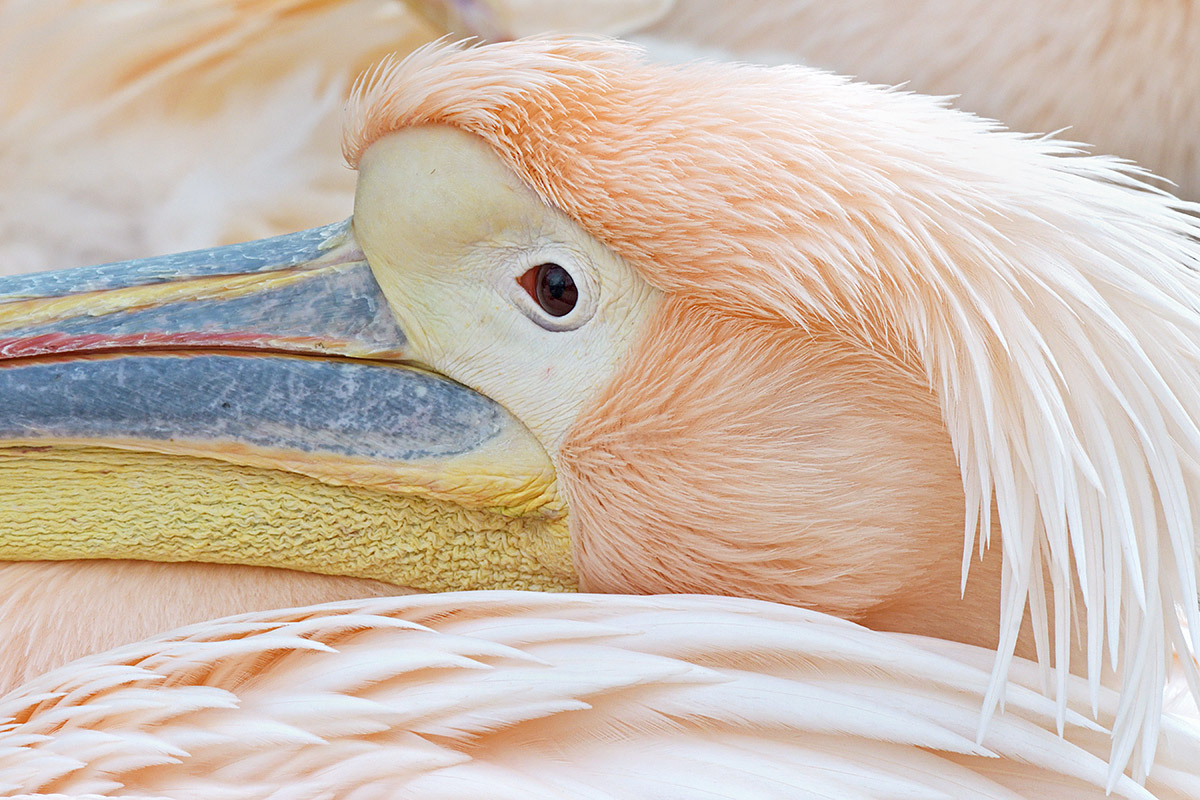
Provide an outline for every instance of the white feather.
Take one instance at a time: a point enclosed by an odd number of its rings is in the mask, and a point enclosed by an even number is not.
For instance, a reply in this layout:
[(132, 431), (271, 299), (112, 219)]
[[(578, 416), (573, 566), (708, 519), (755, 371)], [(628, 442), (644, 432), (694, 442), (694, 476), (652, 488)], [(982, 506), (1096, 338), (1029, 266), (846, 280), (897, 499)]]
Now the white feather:
[[(980, 704), (989, 684), (990, 651), (928, 638), (875, 632), (819, 613), (754, 601), (700, 596), (636, 597), (488, 592), (353, 601), (216, 620), (75, 662), (30, 682), (0, 700), (0, 792), (210, 798), (337, 797), (730, 798), (1105, 797), (1108, 733), (1118, 701), (1116, 693), (1101, 688), (1098, 723), (1085, 717), (1091, 692), (1085, 680), (1067, 677), (1066, 740), (1056, 735), (1056, 705), (1036, 691), (1037, 665), (1015, 659), (1005, 712), (995, 717), (982, 743), (974, 742)], [(1169, 711), (1145, 789), (1122, 775), (1112, 788), (1119, 798), (1192, 798), (1200, 784), (1200, 726)]]

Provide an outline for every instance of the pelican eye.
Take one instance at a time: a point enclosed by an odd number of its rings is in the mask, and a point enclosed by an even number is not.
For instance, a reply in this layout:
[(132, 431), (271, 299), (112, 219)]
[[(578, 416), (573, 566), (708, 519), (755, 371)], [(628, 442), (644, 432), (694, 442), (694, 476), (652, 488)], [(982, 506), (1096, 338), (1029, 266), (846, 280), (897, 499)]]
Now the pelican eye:
[(577, 304), (579, 294), (574, 280), (564, 267), (554, 263), (544, 263), (527, 271), (517, 280), (542, 310), (553, 317), (561, 317), (571, 312)]

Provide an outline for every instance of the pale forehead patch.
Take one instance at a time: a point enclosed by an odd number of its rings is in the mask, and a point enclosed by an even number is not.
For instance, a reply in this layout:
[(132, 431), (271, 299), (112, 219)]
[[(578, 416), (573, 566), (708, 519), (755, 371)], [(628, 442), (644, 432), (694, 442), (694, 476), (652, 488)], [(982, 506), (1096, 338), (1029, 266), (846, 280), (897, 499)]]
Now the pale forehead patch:
[[(566, 214), (544, 202), (482, 139), (449, 126), (419, 126), (392, 133), (375, 142), (362, 159), (354, 222), (356, 234), (379, 283), (416, 356), (424, 364), (494, 399), (531, 430), (554, 460), (564, 436), (587, 402), (598, 395), (637, 344), (664, 294), (648, 284), (630, 264), (595, 239)], [(571, 275), (579, 291), (578, 320), (565, 316), (563, 325), (540, 315), (517, 280), (526, 272), (546, 263), (560, 264)]]

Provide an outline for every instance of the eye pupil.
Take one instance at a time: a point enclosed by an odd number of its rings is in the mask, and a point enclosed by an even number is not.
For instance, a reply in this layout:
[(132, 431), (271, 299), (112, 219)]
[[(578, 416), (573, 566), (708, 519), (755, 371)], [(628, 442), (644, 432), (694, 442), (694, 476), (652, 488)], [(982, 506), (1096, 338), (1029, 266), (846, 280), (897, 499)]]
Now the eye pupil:
[(578, 291), (574, 281), (565, 268), (553, 263), (546, 263), (534, 268), (531, 272), (535, 272), (533, 283), (534, 288), (533, 297), (544, 311), (554, 317), (560, 317), (569, 313), (576, 305), (578, 298)]

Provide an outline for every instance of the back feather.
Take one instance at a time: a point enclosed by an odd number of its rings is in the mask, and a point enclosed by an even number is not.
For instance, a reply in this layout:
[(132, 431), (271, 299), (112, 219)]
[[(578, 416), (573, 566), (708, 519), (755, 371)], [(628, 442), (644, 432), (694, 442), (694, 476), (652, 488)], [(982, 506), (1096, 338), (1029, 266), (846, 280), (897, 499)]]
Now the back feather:
[(0, 0), (0, 273), (6, 274), (111, 261), (277, 235), (349, 216), (355, 178), (331, 155), (337, 147), (341, 107), (354, 75), (387, 52), (410, 49), (437, 36), (393, 0), (105, 0)]

